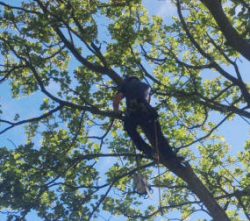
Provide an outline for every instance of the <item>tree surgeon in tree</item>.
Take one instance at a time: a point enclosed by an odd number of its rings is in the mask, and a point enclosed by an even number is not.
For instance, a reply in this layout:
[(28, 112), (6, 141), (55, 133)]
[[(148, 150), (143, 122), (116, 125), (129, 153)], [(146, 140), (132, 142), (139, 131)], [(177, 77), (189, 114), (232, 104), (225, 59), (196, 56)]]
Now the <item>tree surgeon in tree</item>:
[[(157, 112), (150, 104), (150, 88), (148, 84), (144, 83), (134, 76), (129, 76), (131, 77), (126, 77), (122, 85), (118, 88), (118, 92), (114, 98), (113, 105), (114, 111), (119, 112), (119, 105), (122, 99), (126, 97), (126, 104), (127, 108), (126, 113), (124, 120), (124, 128), (127, 132), (138, 149), (145, 153), (149, 157), (151, 158), (156, 156), (159, 157), (158, 154), (164, 155), (164, 158), (178, 162), (183, 161), (183, 157), (177, 156), (170, 146), (168, 140), (164, 136), (161, 129), (160, 125), (158, 121), (158, 116)], [(137, 130), (139, 125), (152, 146), (146, 143)]]

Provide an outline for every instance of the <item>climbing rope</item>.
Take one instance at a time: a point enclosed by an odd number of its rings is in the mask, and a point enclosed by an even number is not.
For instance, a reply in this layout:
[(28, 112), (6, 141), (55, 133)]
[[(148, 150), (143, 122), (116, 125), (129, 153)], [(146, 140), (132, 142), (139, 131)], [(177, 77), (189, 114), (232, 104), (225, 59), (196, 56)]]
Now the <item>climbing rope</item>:
[[(160, 159), (159, 150), (158, 143), (157, 128), (157, 124), (156, 126), (157, 119), (154, 120), (154, 124), (155, 140), (155, 146), (157, 157), (157, 163), (158, 177), (160, 177)], [(161, 196), (161, 189), (159, 186), (158, 191), (159, 205), (159, 209), (161, 213), (161, 215), (163, 215), (162, 206), (161, 201), (162, 203)]]

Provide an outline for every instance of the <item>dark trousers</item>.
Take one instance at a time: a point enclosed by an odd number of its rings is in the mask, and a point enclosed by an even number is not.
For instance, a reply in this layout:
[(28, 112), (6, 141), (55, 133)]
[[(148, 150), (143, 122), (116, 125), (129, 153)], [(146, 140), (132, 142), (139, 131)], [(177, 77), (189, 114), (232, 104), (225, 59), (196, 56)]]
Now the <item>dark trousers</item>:
[[(152, 110), (148, 110), (146, 111), (137, 112), (133, 113), (129, 113), (126, 117), (124, 121), (124, 127), (127, 132), (131, 138), (136, 147), (150, 157), (152, 157), (154, 153), (160, 152), (159, 153), (159, 154), (163, 154), (166, 158), (171, 158), (175, 156), (176, 156), (174, 152), (172, 150), (167, 139), (165, 138), (163, 134), (159, 123), (156, 117), (157, 113), (152, 113)], [(138, 126), (140, 127), (149, 141), (151, 145), (151, 146), (147, 143), (144, 140), (138, 132), (137, 130)]]

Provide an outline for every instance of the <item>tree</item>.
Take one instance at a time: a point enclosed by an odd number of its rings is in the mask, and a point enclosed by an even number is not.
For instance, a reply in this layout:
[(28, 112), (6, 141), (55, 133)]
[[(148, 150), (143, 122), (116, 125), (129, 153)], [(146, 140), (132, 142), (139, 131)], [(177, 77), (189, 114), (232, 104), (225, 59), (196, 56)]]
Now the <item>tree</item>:
[[(16, 127), (24, 126), (26, 137), (25, 144), (18, 144), (14, 150), (4, 147), (0, 149), (1, 156), (0, 167), (0, 207), (3, 212), (8, 214), (9, 220), (23, 220), (31, 210), (35, 210), (44, 220), (92, 220), (100, 215), (108, 213), (126, 217), (130, 220), (151, 219), (162, 214), (169, 215), (177, 209), (179, 218), (183, 220), (195, 213), (206, 214), (216, 220), (250, 220), (249, 155), (250, 142), (246, 142), (245, 148), (236, 156), (230, 155), (228, 144), (214, 132), (225, 122), (239, 116), (248, 122), (250, 102), (249, 88), (244, 81), (239, 67), (240, 59), (239, 53), (249, 59), (240, 45), (233, 43), (237, 39), (249, 45), (249, 4), (244, 1), (233, 1), (217, 2), (231, 29), (223, 29), (224, 23), (220, 21), (212, 5), (207, 1), (176, 1), (177, 15), (168, 25), (161, 17), (150, 16), (140, 0), (103, 1), (99, 0), (86, 1), (80, 0), (36, 0), (31, 2), (25, 1), (19, 6), (9, 5), (1, 1), (1, 31), (0, 35), (1, 63), (1, 82), (7, 82), (11, 88), (13, 99), (42, 94), (43, 98), (35, 116), (27, 119), (19, 119), (18, 113), (12, 122), (3, 112), (0, 120), (2, 128), (1, 135)], [(157, 163), (137, 151), (122, 128), (122, 116), (113, 112), (111, 106), (111, 100), (116, 92), (114, 88), (122, 82), (122, 76), (128, 73), (133, 73), (150, 84), (154, 92), (154, 100), (160, 114), (160, 120), (164, 133), (178, 152), (190, 160), (191, 167), (177, 168), (161, 157), (160, 161), (163, 174), (156, 175)], [(149, 178), (152, 187), (159, 187), (163, 190), (160, 208), (155, 207), (155, 200), (150, 200), (143, 205), (144, 199), (136, 194), (132, 186), (132, 176), (137, 171)], [(52, 84), (59, 86), (58, 90), (51, 91)], [(203, 76), (205, 71), (209, 71), (209, 79)], [(235, 37), (229, 31), (237, 32)], [(135, 162), (140, 157), (140, 164)]]

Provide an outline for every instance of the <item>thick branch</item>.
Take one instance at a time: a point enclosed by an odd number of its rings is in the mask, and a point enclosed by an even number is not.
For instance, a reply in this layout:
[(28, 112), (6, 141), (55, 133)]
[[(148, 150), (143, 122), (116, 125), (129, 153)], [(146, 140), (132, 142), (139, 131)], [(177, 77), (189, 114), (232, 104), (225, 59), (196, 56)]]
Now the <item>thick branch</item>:
[(180, 0), (177, 0), (177, 7), (178, 15), (179, 17), (184, 30), (185, 30), (187, 36), (192, 43), (199, 52), (200, 54), (206, 58), (213, 64), (213, 68), (214, 68), (224, 77), (230, 81), (236, 86), (238, 86), (242, 93), (247, 103), (250, 104), (250, 95), (246, 86), (242, 81), (236, 78), (223, 69), (220, 65), (215, 62), (213, 57), (206, 53), (199, 44), (194, 38), (189, 29), (182, 14)]
[(237, 31), (232, 25), (223, 10), (222, 5), (220, 0), (200, 0), (208, 9), (213, 16), (220, 29), (225, 37), (227, 41), (227, 44), (231, 46), (233, 48), (250, 61), (250, 44), (247, 40), (243, 39)]
[(179, 177), (181, 178), (187, 183), (190, 190), (197, 195), (201, 201), (206, 207), (209, 211), (211, 216), (212, 216), (215, 221), (230, 221), (225, 212), (220, 206), (217, 202), (216, 200), (197, 176), (194, 172), (191, 167), (187, 162), (185, 166), (179, 165), (177, 165), (163, 157), (161, 159), (161, 163), (174, 173)]
[[(55, 25), (52, 25), (53, 28), (65, 45), (71, 52), (79, 62), (80, 62), (85, 66), (92, 71), (96, 72), (100, 74), (109, 76), (112, 80), (118, 84), (118, 85), (122, 83), (122, 80), (120, 76), (113, 70), (106, 67), (102, 66), (98, 64), (94, 64), (90, 62), (80, 54), (80, 53), (69, 40), (68, 40), (60, 29), (60, 28)], [(46, 7), (44, 6), (40, 0), (35, 0), (41, 8), (45, 14), (47, 14), (51, 15), (48, 11)]]

